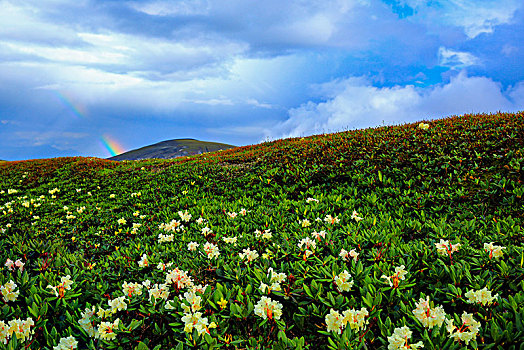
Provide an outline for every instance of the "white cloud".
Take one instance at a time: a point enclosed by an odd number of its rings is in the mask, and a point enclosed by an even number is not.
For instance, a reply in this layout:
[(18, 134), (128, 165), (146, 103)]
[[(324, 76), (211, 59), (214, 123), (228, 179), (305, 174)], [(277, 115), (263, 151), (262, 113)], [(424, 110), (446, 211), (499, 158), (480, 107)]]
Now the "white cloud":
[(511, 23), (515, 12), (524, 5), (521, 0), (442, 0), (433, 1), (411, 0), (403, 0), (404, 3), (415, 9), (416, 15), (424, 20), (463, 28), (464, 32), (470, 39), (474, 38), (483, 33), (492, 33), (496, 26)]
[(439, 65), (449, 67), (455, 69), (461, 69), (470, 66), (479, 64), (479, 59), (475, 56), (467, 52), (456, 51), (451, 49), (448, 49), (444, 47), (440, 47), (438, 52), (439, 60)]
[(173, 16), (180, 15), (184, 16), (195, 15), (203, 15), (208, 14), (210, 7), (209, 1), (205, 0), (197, 0), (189, 1), (179, 0), (175, 2), (169, 1), (136, 2), (131, 3), (130, 6), (136, 10), (153, 16)]
[(461, 72), (446, 84), (431, 86), (425, 89), (417, 88), (411, 85), (377, 88), (364, 78), (350, 78), (329, 83), (322, 87), (326, 97), (324, 102), (317, 103), (309, 102), (289, 111), (289, 118), (269, 131), (267, 137), (276, 138), (293, 137), (358, 128), (370, 127), (384, 124), (388, 125), (421, 120), (427, 118), (435, 118), (466, 113), (481, 112), (512, 111), (524, 108), (524, 83), (508, 92), (502, 91), (501, 85), (486, 77), (468, 77), (465, 72)]

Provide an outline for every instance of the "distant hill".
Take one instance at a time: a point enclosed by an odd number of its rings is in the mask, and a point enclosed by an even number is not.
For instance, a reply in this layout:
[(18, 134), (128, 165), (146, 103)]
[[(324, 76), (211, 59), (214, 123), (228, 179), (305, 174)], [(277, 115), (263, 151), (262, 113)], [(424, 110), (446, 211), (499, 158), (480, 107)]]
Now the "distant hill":
[(170, 159), (183, 156), (187, 156), (228, 149), (237, 147), (232, 145), (220, 143), (201, 141), (193, 139), (175, 139), (161, 142), (126, 152), (110, 158), (110, 160), (137, 160), (155, 158), (166, 159)]

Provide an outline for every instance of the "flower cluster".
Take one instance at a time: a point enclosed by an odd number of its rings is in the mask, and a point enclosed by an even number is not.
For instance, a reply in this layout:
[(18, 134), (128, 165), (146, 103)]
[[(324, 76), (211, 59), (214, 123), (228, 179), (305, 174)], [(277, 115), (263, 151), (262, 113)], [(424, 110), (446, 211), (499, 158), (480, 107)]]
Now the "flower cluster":
[(284, 273), (278, 273), (271, 267), (269, 267), (267, 274), (267, 276), (269, 279), (270, 286), (262, 282), (259, 288), (262, 292), (262, 293), (266, 293), (266, 290), (269, 295), (272, 291), (281, 291), (281, 288), (280, 283), (282, 283), (287, 277), (288, 276)]
[(446, 319), (446, 328), (452, 338), (456, 340), (463, 341), (467, 344), (476, 337), (478, 332), (480, 328), (480, 323), (473, 318), (473, 315), (464, 311), (461, 317), (462, 324), (459, 328), (455, 326), (453, 320)]
[(18, 267), (20, 271), (22, 271), (24, 270), (24, 266), (25, 264), (19, 259), (17, 259), (14, 263), (11, 259), (7, 259), (5, 265), (8, 269), (10, 271), (14, 271), (16, 266), (17, 267)]
[(325, 239), (326, 233), (327, 235), (326, 231), (322, 231), (318, 232), (315, 231), (311, 233), (312, 236), (320, 242), (322, 240), (320, 239)]
[(324, 221), (325, 222), (332, 225), (340, 222), (340, 221), (337, 216), (332, 216), (329, 214), (325, 216)]
[(251, 262), (258, 258), (259, 256), (258, 252), (255, 250), (251, 250), (248, 248), (244, 249), (243, 248), (243, 253), (239, 253), (240, 258), (244, 260), (244, 259), (248, 261), (246, 262)]
[(488, 243), (484, 243), (484, 250), (489, 253), (489, 257), (490, 259), (495, 258), (499, 258), (503, 256), (503, 250), (507, 248), (502, 246), (493, 245), (493, 242)]
[(184, 226), (180, 223), (180, 221), (174, 219), (167, 223), (163, 223), (158, 226), (159, 229), (168, 232), (179, 232), (184, 230)]
[(456, 252), (462, 244), (458, 243), (454, 245), (452, 244), (447, 240), (440, 239), (440, 242), (435, 244), (438, 254), (444, 256), (448, 255), (451, 258), (452, 253)]
[(429, 124), (421, 122), (418, 126), (419, 129), (424, 130), (428, 130), (429, 128)]
[(388, 337), (388, 350), (399, 350), (412, 349), (423, 348), (423, 343), (420, 341), (414, 344), (407, 344), (412, 335), (412, 331), (406, 326), (404, 326), (399, 328), (395, 328), (395, 329), (392, 335)]
[(327, 325), (327, 332), (334, 332), (340, 335), (342, 331), (348, 324), (351, 329), (357, 330), (363, 329), (367, 323), (366, 317), (370, 314), (366, 308), (363, 307), (359, 310), (353, 309), (349, 309), (340, 314), (337, 310), (331, 309), (329, 314), (325, 316), (325, 321)]
[(336, 285), (339, 292), (349, 291), (352, 287), (354, 283), (352, 279), (351, 281), (351, 276), (347, 270), (344, 270), (344, 272), (342, 272), (337, 276), (335, 276), (334, 281)]
[(116, 338), (115, 328), (116, 329), (118, 329), (118, 325), (120, 321), (118, 318), (112, 322), (101, 322), (98, 327), (98, 335), (100, 339), (107, 340), (112, 340)]
[(356, 262), (358, 259), (358, 257), (359, 253), (358, 253), (353, 249), (349, 251), (349, 252), (344, 249), (341, 249), (339, 256), (345, 261), (349, 261), (350, 257), (351, 258)]
[(491, 291), (487, 289), (487, 287), (484, 288), (476, 291), (472, 290), (467, 291), (464, 295), (468, 298), (467, 302), (470, 303), (479, 303), (485, 306), (485, 305), (490, 304), (498, 297), (498, 294), (492, 296)]
[(125, 281), (124, 282), (122, 286), (122, 290), (124, 294), (131, 298), (133, 295), (138, 296), (142, 294), (142, 285), (138, 283), (134, 282), (135, 283), (129, 283)]
[(254, 310), (256, 315), (264, 319), (271, 319), (269, 320), (275, 319), (277, 320), (281, 318), (282, 314), (282, 304), (276, 301), (275, 301), (268, 297), (262, 296), (255, 306)]
[(316, 242), (310, 238), (306, 237), (301, 240), (298, 244), (298, 248), (302, 250), (304, 250), (304, 257), (306, 258), (313, 254), (313, 253), (316, 248)]
[(430, 304), (429, 295), (426, 299), (422, 298), (416, 304), (416, 308), (413, 313), (417, 319), (421, 322), (424, 327), (428, 328), (432, 328), (436, 326), (440, 327), (443, 323), (445, 321), (446, 315), (442, 306), (438, 306), (432, 308)]
[(266, 230), (261, 231), (257, 229), (254, 233), (257, 238), (262, 237), (263, 239), (270, 240), (272, 237), (272, 232), (268, 229), (264, 229)]
[(220, 252), (217, 245), (216, 245), (212, 243), (209, 242), (205, 243), (203, 248), (206, 253), (208, 258), (210, 259), (217, 258), (220, 254)]
[(14, 281), (10, 280), (10, 281), (6, 283), (2, 286), (0, 286), (0, 292), (4, 301), (4, 302), (15, 301), (16, 301), (17, 298), (19, 294), (19, 290), (14, 291), (17, 287), (16, 283)]
[(18, 341), (22, 342), (30, 338), (31, 333), (32, 335), (31, 327), (34, 326), (34, 321), (29, 317), (25, 320), (16, 319), (9, 321), (7, 325), (4, 321), (0, 321), (0, 343), (7, 344), (9, 340), (14, 334)]
[(181, 220), (185, 222), (189, 222), (191, 220), (192, 216), (191, 213), (190, 215), (186, 209), (184, 212), (180, 211), (178, 211), (178, 215), (180, 216)]
[(77, 348), (78, 344), (74, 336), (71, 336), (67, 337), (61, 338), (58, 345), (53, 347), (53, 350), (72, 350)]
[(65, 290), (70, 290), (73, 282), (71, 279), (70, 275), (65, 276), (61, 277), (61, 283), (55, 286), (49, 285), (46, 287), (52, 290), (57, 298), (58, 297), (62, 298), (65, 294)]
[(402, 266), (395, 267), (395, 272), (393, 275), (389, 276), (382, 275), (381, 278), (385, 278), (389, 284), (391, 286), (389, 287), (397, 288), (401, 280), (405, 280), (405, 276), (409, 273), (405, 270), (405, 265), (400, 265)]

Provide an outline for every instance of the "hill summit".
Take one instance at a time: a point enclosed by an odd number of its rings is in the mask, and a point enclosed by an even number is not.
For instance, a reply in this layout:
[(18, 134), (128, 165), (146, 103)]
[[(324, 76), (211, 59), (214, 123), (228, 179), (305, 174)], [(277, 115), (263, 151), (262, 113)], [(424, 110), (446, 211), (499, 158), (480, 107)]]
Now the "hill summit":
[(110, 160), (137, 160), (157, 158), (162, 159), (170, 159), (174, 158), (224, 150), (237, 147), (232, 145), (221, 143), (202, 141), (189, 138), (185, 139), (178, 139), (168, 140), (126, 152), (110, 158)]

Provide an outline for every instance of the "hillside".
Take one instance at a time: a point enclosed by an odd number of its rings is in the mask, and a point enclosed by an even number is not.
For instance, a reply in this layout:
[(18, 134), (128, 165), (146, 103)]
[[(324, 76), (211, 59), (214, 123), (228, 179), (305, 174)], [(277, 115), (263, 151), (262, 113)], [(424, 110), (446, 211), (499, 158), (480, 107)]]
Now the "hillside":
[(417, 123), (282, 140), (176, 159), (123, 162), (81, 157), (0, 163), (0, 261), (7, 263), (0, 281), (5, 302), (0, 320), (8, 324), (25, 321), (28, 334), (17, 339), (15, 330), (1, 333), (12, 348), (49, 348), (72, 336), (80, 349), (398, 349), (423, 344), (425, 349), (522, 349), (524, 333), (524, 112), (487, 115), (467, 115), (429, 121), (426, 129)]
[(112, 160), (135, 160), (152, 159), (156, 158), (161, 159), (170, 159), (184, 156), (188, 156), (229, 149), (237, 146), (213, 142), (200, 141), (193, 139), (175, 139), (161, 142), (126, 152), (110, 158)]

